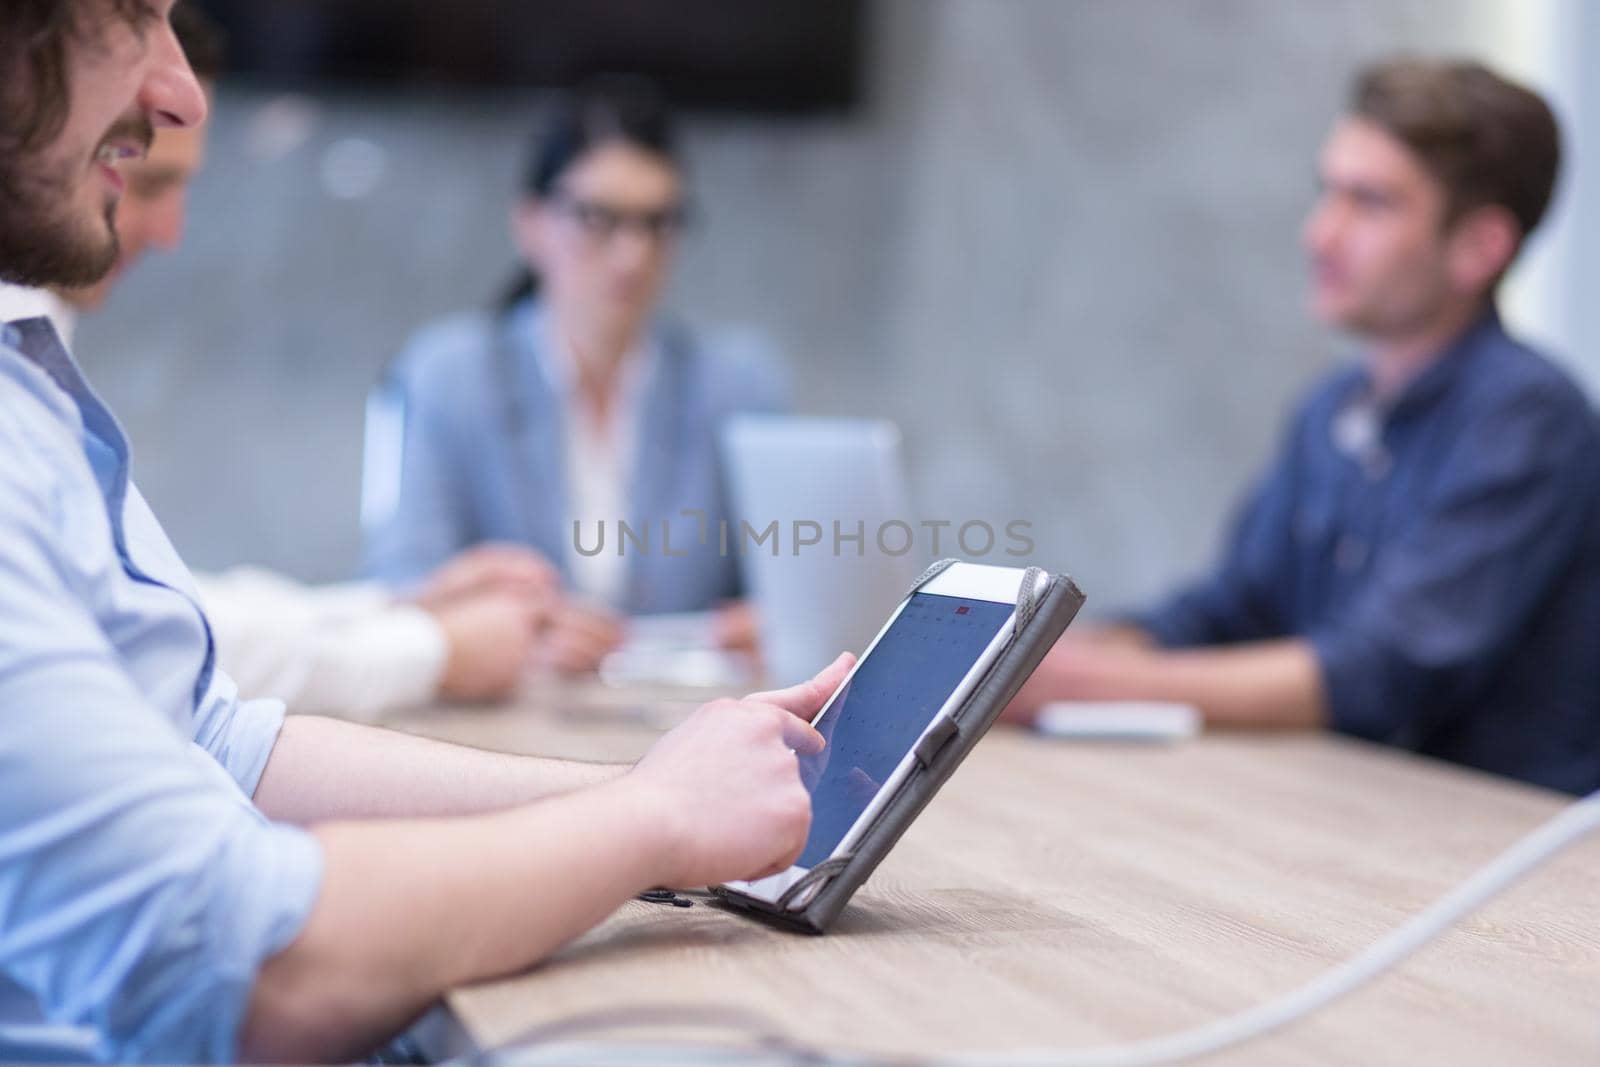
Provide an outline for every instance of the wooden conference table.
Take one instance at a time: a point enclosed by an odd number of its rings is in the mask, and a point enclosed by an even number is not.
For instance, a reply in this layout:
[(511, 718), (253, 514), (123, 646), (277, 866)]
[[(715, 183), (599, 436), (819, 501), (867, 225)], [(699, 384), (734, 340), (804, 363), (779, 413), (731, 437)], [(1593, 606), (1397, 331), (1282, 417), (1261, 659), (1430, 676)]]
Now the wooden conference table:
[[(635, 902), (529, 974), (451, 992), (435, 1023), (445, 1045), (493, 1048), (545, 1023), (621, 1007), (685, 1005), (756, 1013), (780, 1033), (822, 1048), (910, 1055), (1098, 1044), (1163, 1034), (1256, 1004), (1303, 982), (1389, 931), (1562, 806), (1566, 798), (1428, 761), (1329, 736), (1214, 735), (1166, 747), (1052, 742), (998, 727), (979, 747), (853, 901), (833, 931), (821, 939), (779, 932), (702, 902), (688, 909)], [(1600, 840), (1582, 844), (1375, 983), (1304, 1022), (1204, 1062), (1231, 1065), (1600, 1064)], [(423, 712), (396, 723), (401, 729), (490, 748), (592, 759), (632, 759), (706, 694), (548, 684), (505, 710)]]

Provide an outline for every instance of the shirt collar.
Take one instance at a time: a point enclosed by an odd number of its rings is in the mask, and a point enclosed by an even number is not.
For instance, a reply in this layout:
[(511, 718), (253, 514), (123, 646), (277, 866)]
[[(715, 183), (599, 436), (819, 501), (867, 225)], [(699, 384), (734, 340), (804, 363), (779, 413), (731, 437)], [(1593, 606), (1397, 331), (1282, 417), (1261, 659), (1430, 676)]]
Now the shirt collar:
[(1389, 401), (1380, 405), (1372, 402), (1371, 372), (1361, 372), (1354, 383), (1353, 394), (1346, 403), (1351, 406), (1368, 405), (1384, 424), (1388, 424), (1412, 418), (1424, 412), (1443, 397), (1460, 377), (1485, 338), (1504, 331), (1497, 308), (1491, 301), (1482, 313)]
[[(554, 330), (553, 317), (544, 305), (539, 304), (532, 313), (531, 326), (534, 342), (533, 347), (539, 371), (565, 406), (571, 404), (576, 386), (569, 356), (561, 351), (561, 342)], [(652, 379), (658, 358), (657, 343), (647, 335), (624, 356), (619, 377), (618, 412), (624, 418), (630, 418), (636, 413), (647, 383)]]
[(0, 322), (37, 318), (48, 318), (52, 323), (62, 343), (70, 349), (77, 320), (77, 312), (58, 296), (49, 290), (5, 284), (0, 286)]
[(90, 395), (90, 390), (60, 336), (55, 322), (47, 317), (40, 316), (14, 320), (6, 325), (8, 344), (30, 363), (46, 373), (58, 387), (75, 399)]

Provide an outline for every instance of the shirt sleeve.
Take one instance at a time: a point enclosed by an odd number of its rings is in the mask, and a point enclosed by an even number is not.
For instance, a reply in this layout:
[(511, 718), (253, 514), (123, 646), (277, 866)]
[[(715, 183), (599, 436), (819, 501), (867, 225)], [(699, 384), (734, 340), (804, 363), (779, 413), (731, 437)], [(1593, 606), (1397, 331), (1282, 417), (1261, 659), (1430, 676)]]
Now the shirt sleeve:
[(420, 607), (392, 602), (390, 593), (373, 583), (310, 587), (259, 572), (231, 572), (220, 577), (197, 579), (223, 668), (246, 698), (279, 698), (295, 713), (325, 713), (372, 721), (391, 709), (419, 706), (433, 700), (448, 657), (448, 643), (438, 623)]
[(1308, 634), (1322, 668), (1333, 724), (1345, 733), (1398, 744), (1483, 684), (1499, 667), (1586, 535), (1597, 497), (1595, 429), (1586, 405), (1575, 397), (1527, 389), (1475, 421), (1478, 430), (1463, 437), (1441, 463), (1442, 478), (1436, 490), (1419, 503), (1413, 522), (1380, 555), (1373, 579), (1345, 614)]
[(52, 553), (52, 507), (48, 495), (33, 496), (0, 478), (0, 891), (0, 971), (35, 1000), (47, 1022), (91, 1033), (97, 1055), (106, 1059), (181, 1062), (231, 1060), (259, 967), (296, 937), (313, 906), (321, 882), (322, 856), (316, 840), (298, 829), (270, 824), (250, 803), (228, 771), (143, 699), (95, 621), (76, 596), (72, 574)]
[(1147, 632), (1156, 643), (1167, 648), (1185, 648), (1269, 639), (1283, 636), (1284, 626), (1280, 595), (1287, 582), (1292, 552), (1297, 450), (1301, 419), (1275, 460), (1238, 509), (1219, 559), (1211, 572), (1149, 610), (1124, 617)]
[(359, 619), (349, 620), (320, 632), (307, 660), (301, 685), (283, 697), (296, 714), (328, 714), (372, 722), (390, 711), (421, 706), (434, 700), (448, 655), (448, 642), (439, 624), (424, 610), (404, 605), (396, 605)]
[(274, 572), (255, 567), (240, 566), (219, 574), (194, 574), (193, 578), (209, 614), (215, 607), (238, 606), (241, 615), (259, 612), (278, 614), (292, 609), (331, 624), (372, 614), (392, 603), (393, 593), (377, 582), (354, 582), (314, 585), (304, 584)]
[(383, 610), (345, 623), (328, 633), (320, 646), (298, 704), (291, 704), (295, 711), (331, 713), (368, 721), (380, 719), (386, 711), (422, 706), (435, 699), (448, 656), (449, 644), (441, 627), (428, 612), (410, 605), (393, 605)]

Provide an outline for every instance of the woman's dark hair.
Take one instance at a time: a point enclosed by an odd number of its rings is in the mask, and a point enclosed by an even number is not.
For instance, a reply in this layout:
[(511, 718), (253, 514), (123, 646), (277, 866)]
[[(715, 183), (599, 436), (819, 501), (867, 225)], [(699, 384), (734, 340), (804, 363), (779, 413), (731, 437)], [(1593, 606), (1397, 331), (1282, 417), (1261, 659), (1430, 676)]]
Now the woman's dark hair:
[[(563, 175), (587, 153), (604, 145), (618, 142), (656, 154), (674, 165), (681, 165), (674, 117), (662, 94), (650, 80), (630, 75), (607, 75), (589, 79), (561, 97), (539, 127), (520, 187), (522, 196), (542, 200), (556, 193)], [(503, 312), (539, 292), (539, 278), (525, 265), (497, 304)]]

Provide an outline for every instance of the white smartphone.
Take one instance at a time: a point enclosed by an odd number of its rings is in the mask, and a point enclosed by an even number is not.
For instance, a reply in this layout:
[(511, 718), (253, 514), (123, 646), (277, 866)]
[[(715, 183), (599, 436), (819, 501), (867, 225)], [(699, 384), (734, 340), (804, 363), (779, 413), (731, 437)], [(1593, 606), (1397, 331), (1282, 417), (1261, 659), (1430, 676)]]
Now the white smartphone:
[[(823, 751), (800, 759), (802, 778), (812, 796), (813, 821), (805, 848), (795, 865), (783, 873), (756, 881), (727, 883), (727, 888), (774, 903), (817, 864), (852, 848), (913, 769), (916, 748), (924, 735), (957, 710), (1005, 645), (1012, 632), (1024, 570), (957, 562), (900, 604), (812, 723), (827, 741)], [(809, 899), (794, 899), (788, 908), (804, 908)], [(1040, 593), (1048, 579), (1040, 577)]]

